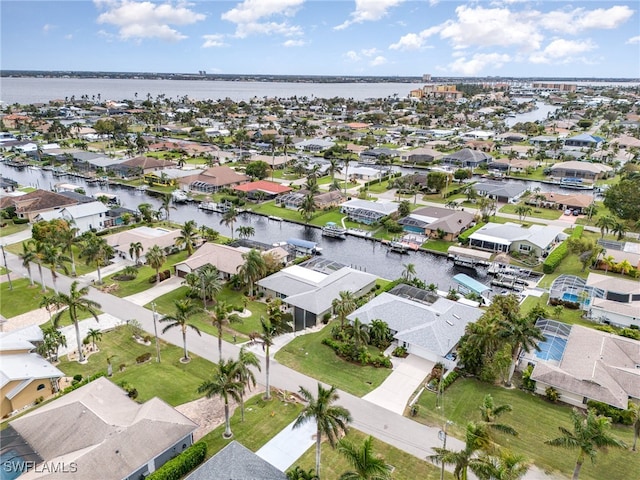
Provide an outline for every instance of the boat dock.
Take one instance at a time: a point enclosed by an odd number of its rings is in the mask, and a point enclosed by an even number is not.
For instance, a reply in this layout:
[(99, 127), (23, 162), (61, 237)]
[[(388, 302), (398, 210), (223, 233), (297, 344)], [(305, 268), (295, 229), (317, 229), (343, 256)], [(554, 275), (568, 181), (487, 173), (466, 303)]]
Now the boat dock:
[(453, 260), (455, 265), (464, 267), (475, 268), (478, 266), (489, 266), (492, 253), (488, 252), (480, 251), (468, 248), (464, 248), (455, 246), (448, 247), (448, 258)]

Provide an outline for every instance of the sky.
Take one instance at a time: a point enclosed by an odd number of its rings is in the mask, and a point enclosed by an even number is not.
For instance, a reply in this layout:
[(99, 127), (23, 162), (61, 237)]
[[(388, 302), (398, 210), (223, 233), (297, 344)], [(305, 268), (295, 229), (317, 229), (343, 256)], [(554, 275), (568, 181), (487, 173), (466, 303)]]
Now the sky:
[(285, 0), (203, 1), (79, 0), (63, 1), (1, 0), (0, 5), (1, 70), (47, 70), (192, 73), (300, 75), (397, 76), (500, 76), (515, 77), (640, 78), (640, 3), (636, 1), (493, 0), (473, 1), (435, 0)]

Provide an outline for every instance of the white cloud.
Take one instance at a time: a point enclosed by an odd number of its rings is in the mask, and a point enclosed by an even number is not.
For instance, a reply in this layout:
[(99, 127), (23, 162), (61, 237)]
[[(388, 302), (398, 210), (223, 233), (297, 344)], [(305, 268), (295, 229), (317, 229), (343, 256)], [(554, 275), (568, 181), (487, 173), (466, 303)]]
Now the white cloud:
[(367, 57), (371, 57), (377, 54), (378, 52), (378, 50), (374, 47), (375, 48), (366, 49), (362, 49), (361, 51), (362, 55), (366, 56)]
[(346, 28), (355, 23), (362, 23), (368, 21), (377, 21), (385, 17), (390, 9), (401, 4), (405, 0), (355, 0), (356, 7), (355, 11), (350, 14), (350, 18), (341, 24), (333, 28), (336, 30), (341, 30)]
[(228, 45), (223, 42), (224, 36), (220, 34), (208, 34), (202, 36), (204, 43), (202, 44), (202, 48), (208, 48), (223, 47)]
[(549, 43), (545, 49), (539, 52), (533, 53), (528, 59), (533, 63), (567, 63), (576, 60), (580, 54), (594, 50), (596, 46), (591, 40), (581, 41), (575, 41), (563, 39), (557, 39)]
[(45, 24), (42, 28), (43, 33), (47, 34), (58, 26), (50, 24)]
[(355, 62), (359, 61), (360, 60), (360, 56), (355, 51), (351, 50), (351, 51), (346, 52), (343, 56), (348, 60)]
[(305, 42), (302, 40), (288, 40), (281, 44), (285, 47), (300, 47), (305, 45)]
[(222, 14), (220, 18), (236, 24), (236, 29), (235, 36), (239, 38), (245, 38), (250, 35), (273, 34), (277, 34), (285, 36), (293, 36), (302, 34), (302, 29), (298, 26), (292, 26), (286, 20), (280, 23), (274, 22), (266, 22), (265, 20), (275, 16), (284, 17), (293, 17), (305, 0), (245, 0), (232, 9)]
[(634, 12), (631, 8), (626, 6), (614, 6), (608, 9), (597, 9), (589, 11), (584, 8), (578, 8), (571, 10), (557, 10), (539, 15), (540, 26), (548, 30), (556, 32), (570, 33), (574, 34), (595, 29), (614, 29), (618, 27), (623, 23), (633, 16)]
[(174, 6), (170, 3), (156, 4), (148, 1), (138, 2), (128, 0), (108, 1), (98, 0), (93, 3), (100, 8), (106, 8), (106, 11), (98, 16), (97, 23), (115, 25), (118, 29), (119, 37), (124, 40), (139, 40), (147, 38), (157, 38), (162, 40), (175, 42), (188, 37), (170, 26), (172, 25), (189, 25), (205, 19), (207, 17), (190, 9), (186, 3), (181, 3)]
[(468, 59), (465, 57), (460, 57), (448, 65), (448, 68), (451, 72), (463, 75), (472, 76), (477, 75), (486, 69), (486, 67), (491, 67), (491, 71), (495, 71), (511, 60), (510, 56), (506, 54), (490, 53), (488, 54), (476, 54)]
[(370, 63), (371, 66), (379, 66), (383, 65), (387, 63), (387, 59), (385, 57), (378, 55), (380, 56), (376, 56)]
[(628, 39), (625, 43), (628, 44), (633, 44), (640, 43), (640, 36), (636, 36)]
[(435, 26), (424, 30), (418, 33), (409, 33), (400, 38), (398, 42), (390, 45), (389, 48), (393, 50), (404, 50), (408, 51), (413, 50), (417, 50), (425, 47), (425, 41), (430, 37), (440, 32), (443, 27), (442, 25), (440, 26)]

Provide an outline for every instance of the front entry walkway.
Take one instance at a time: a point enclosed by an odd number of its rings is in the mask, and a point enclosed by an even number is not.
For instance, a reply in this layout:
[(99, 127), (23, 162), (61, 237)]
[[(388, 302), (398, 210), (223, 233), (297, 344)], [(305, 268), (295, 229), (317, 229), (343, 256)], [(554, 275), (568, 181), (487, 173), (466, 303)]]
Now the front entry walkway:
[(363, 399), (401, 415), (403, 414), (406, 406), (412, 395), (425, 379), (434, 366), (435, 363), (412, 354), (403, 359), (393, 359), (394, 364), (394, 368), (392, 372), (382, 384), (377, 388), (363, 397)]
[(316, 425), (314, 421), (310, 421), (300, 426), (298, 429), (293, 429), (294, 421), (286, 427), (256, 452), (257, 455), (283, 472), (290, 468), (309, 448), (315, 444)]

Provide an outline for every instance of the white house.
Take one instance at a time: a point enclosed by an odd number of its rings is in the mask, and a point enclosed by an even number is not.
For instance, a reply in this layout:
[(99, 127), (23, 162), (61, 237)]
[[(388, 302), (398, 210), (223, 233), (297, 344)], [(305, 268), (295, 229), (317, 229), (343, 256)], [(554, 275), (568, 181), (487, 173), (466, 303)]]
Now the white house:
[(587, 286), (602, 289), (605, 293), (603, 298), (592, 298), (589, 311), (589, 317), (599, 322), (615, 325), (621, 327), (635, 327), (640, 328), (640, 282), (637, 280), (628, 280), (600, 274), (593, 273), (589, 273), (586, 284)]
[(38, 221), (48, 221), (54, 219), (62, 218), (75, 225), (79, 230), (79, 234), (89, 231), (93, 229), (99, 231), (104, 229), (107, 218), (107, 213), (109, 210), (101, 201), (96, 201), (76, 205), (68, 206), (58, 210), (40, 213), (35, 220)]
[(517, 252), (523, 254), (533, 254), (539, 257), (550, 252), (558, 241), (566, 237), (561, 227), (542, 225), (531, 225), (528, 229), (513, 223), (508, 222), (503, 224), (488, 223), (469, 236), (469, 245), (474, 248), (498, 252)]

